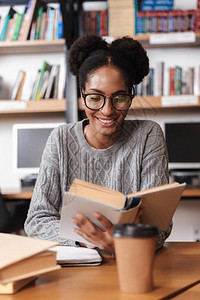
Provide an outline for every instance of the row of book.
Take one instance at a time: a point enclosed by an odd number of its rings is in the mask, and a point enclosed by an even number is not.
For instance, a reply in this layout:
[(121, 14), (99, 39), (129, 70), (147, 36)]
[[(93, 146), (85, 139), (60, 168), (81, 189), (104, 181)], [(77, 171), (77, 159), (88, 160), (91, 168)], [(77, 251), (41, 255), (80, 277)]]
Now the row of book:
[(161, 32), (159, 33), (176, 32), (180, 32), (191, 31), (198, 32), (200, 28), (199, 25), (199, 10), (173, 10), (171, 11), (138, 11), (137, 18), (137, 34), (146, 33), (154, 33)]
[(95, 10), (91, 11), (81, 11), (80, 16), (80, 33), (79, 31), (80, 36), (87, 34), (95, 34), (103, 36), (107, 36), (108, 34), (108, 21), (107, 10), (93, 11)]
[(0, 15), (0, 41), (14, 41), (18, 40), (22, 41), (31, 39), (32, 40), (42, 39), (49, 40), (59, 39), (63, 37), (63, 23), (61, 9), (59, 4), (47, 4), (40, 0), (29, 0), (28, 4), (27, 6), (19, 7), (18, 11), (18, 6), (14, 7), (7, 7), (9, 8), (8, 12), (4, 15)]
[(200, 95), (200, 66), (196, 67), (183, 68), (179, 66), (171, 67), (166, 67), (165, 62), (158, 62), (154, 68), (150, 68), (150, 72), (144, 79), (137, 87), (137, 95), (142, 96), (146, 95), (159, 96), (166, 95), (164, 96), (171, 95)]
[(60, 76), (60, 65), (50, 65), (48, 62), (44, 61), (41, 68), (39, 70), (27, 72), (19, 69), (16, 79), (12, 92), (11, 96), (11, 100), (20, 100), (27, 101), (32, 100), (49, 99), (53, 98), (54, 99), (60, 99), (64, 98), (64, 94), (65, 82), (63, 74)]

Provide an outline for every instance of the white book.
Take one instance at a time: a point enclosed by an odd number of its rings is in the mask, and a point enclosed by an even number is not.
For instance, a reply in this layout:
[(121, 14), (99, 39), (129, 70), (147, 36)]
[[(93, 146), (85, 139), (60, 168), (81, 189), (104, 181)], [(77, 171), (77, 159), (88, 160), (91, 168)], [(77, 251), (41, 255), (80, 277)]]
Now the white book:
[(31, 96), (34, 85), (36, 78), (38, 72), (37, 71), (33, 72), (35, 71), (31, 72), (27, 72), (25, 79), (25, 80), (22, 92), (21, 99), (21, 100), (25, 101), (29, 101), (31, 98)]
[(19, 70), (17, 74), (17, 75), (14, 86), (12, 92), (11, 96), (11, 100), (16, 100), (19, 89), (24, 76), (25, 72), (21, 70)]
[(101, 264), (102, 260), (102, 258), (96, 249), (91, 249), (84, 247), (63, 246), (58, 246), (50, 248), (51, 251), (55, 251), (57, 253), (56, 256), (57, 263), (63, 266), (82, 266), (97, 265)]

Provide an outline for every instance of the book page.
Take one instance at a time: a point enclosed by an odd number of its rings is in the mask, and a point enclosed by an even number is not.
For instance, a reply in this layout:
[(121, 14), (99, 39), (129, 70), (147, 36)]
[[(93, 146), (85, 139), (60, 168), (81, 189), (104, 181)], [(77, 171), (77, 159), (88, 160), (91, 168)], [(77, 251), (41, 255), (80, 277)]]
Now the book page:
[(75, 179), (72, 184), (70, 188), (69, 192), (84, 197), (105, 203), (121, 209), (124, 207), (125, 201), (125, 196), (121, 193), (117, 191), (107, 188), (91, 183), (89, 183), (85, 181), (77, 179)]
[(163, 185), (155, 187), (145, 190), (136, 192), (137, 193), (133, 193), (126, 195), (129, 197), (137, 197), (141, 196), (145, 194), (153, 193), (157, 191), (162, 190), (169, 189), (173, 187), (179, 186), (179, 183), (175, 182), (172, 183)]

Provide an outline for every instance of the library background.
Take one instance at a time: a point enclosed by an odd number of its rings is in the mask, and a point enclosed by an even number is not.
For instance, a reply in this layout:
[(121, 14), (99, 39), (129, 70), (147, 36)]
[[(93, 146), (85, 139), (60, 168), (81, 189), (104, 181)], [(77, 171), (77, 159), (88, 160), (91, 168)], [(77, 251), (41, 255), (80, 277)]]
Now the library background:
[[(120, 36), (129, 35), (140, 41), (147, 51), (150, 61), (150, 73), (136, 88), (137, 92), (127, 118), (150, 119), (160, 123), (166, 138), (169, 156), (170, 180), (182, 182), (186, 180), (187, 186), (174, 217), (174, 228), (169, 240), (184, 241), (200, 241), (200, 138), (200, 1), (194, 0), (186, 1), (180, 0), (145, 0), (141, 1), (131, 0), (83, 1), (62, 0), (58, 1), (24, 0), (1, 0), (0, 5), (0, 158), (0, 166), (1, 210), (11, 219), (15, 215), (15, 221), (10, 231), (14, 231), (20, 229), (22, 225), (17, 222), (17, 218), (23, 219), (28, 207), (31, 195), (28, 189), (33, 188), (37, 174), (43, 149), (50, 131), (56, 126), (65, 122), (73, 122), (84, 118), (84, 110), (79, 98), (79, 92), (77, 88), (77, 79), (68, 72), (67, 57), (67, 51), (74, 40), (79, 36), (89, 33), (97, 34), (105, 37), (108, 41)], [(26, 192), (20, 194), (21, 185)]]

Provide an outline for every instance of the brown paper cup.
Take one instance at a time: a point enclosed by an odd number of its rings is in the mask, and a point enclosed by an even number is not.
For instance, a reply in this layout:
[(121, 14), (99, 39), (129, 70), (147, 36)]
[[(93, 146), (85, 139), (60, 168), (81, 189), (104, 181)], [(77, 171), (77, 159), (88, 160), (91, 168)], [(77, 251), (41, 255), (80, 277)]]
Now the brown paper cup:
[[(121, 291), (129, 293), (139, 294), (148, 292), (153, 289), (153, 265), (155, 254), (156, 238), (158, 231), (156, 227), (148, 225), (138, 224), (124, 224), (122, 225), (116, 225), (113, 232), (117, 265), (119, 282)], [(129, 230), (127, 234), (127, 229)]]

